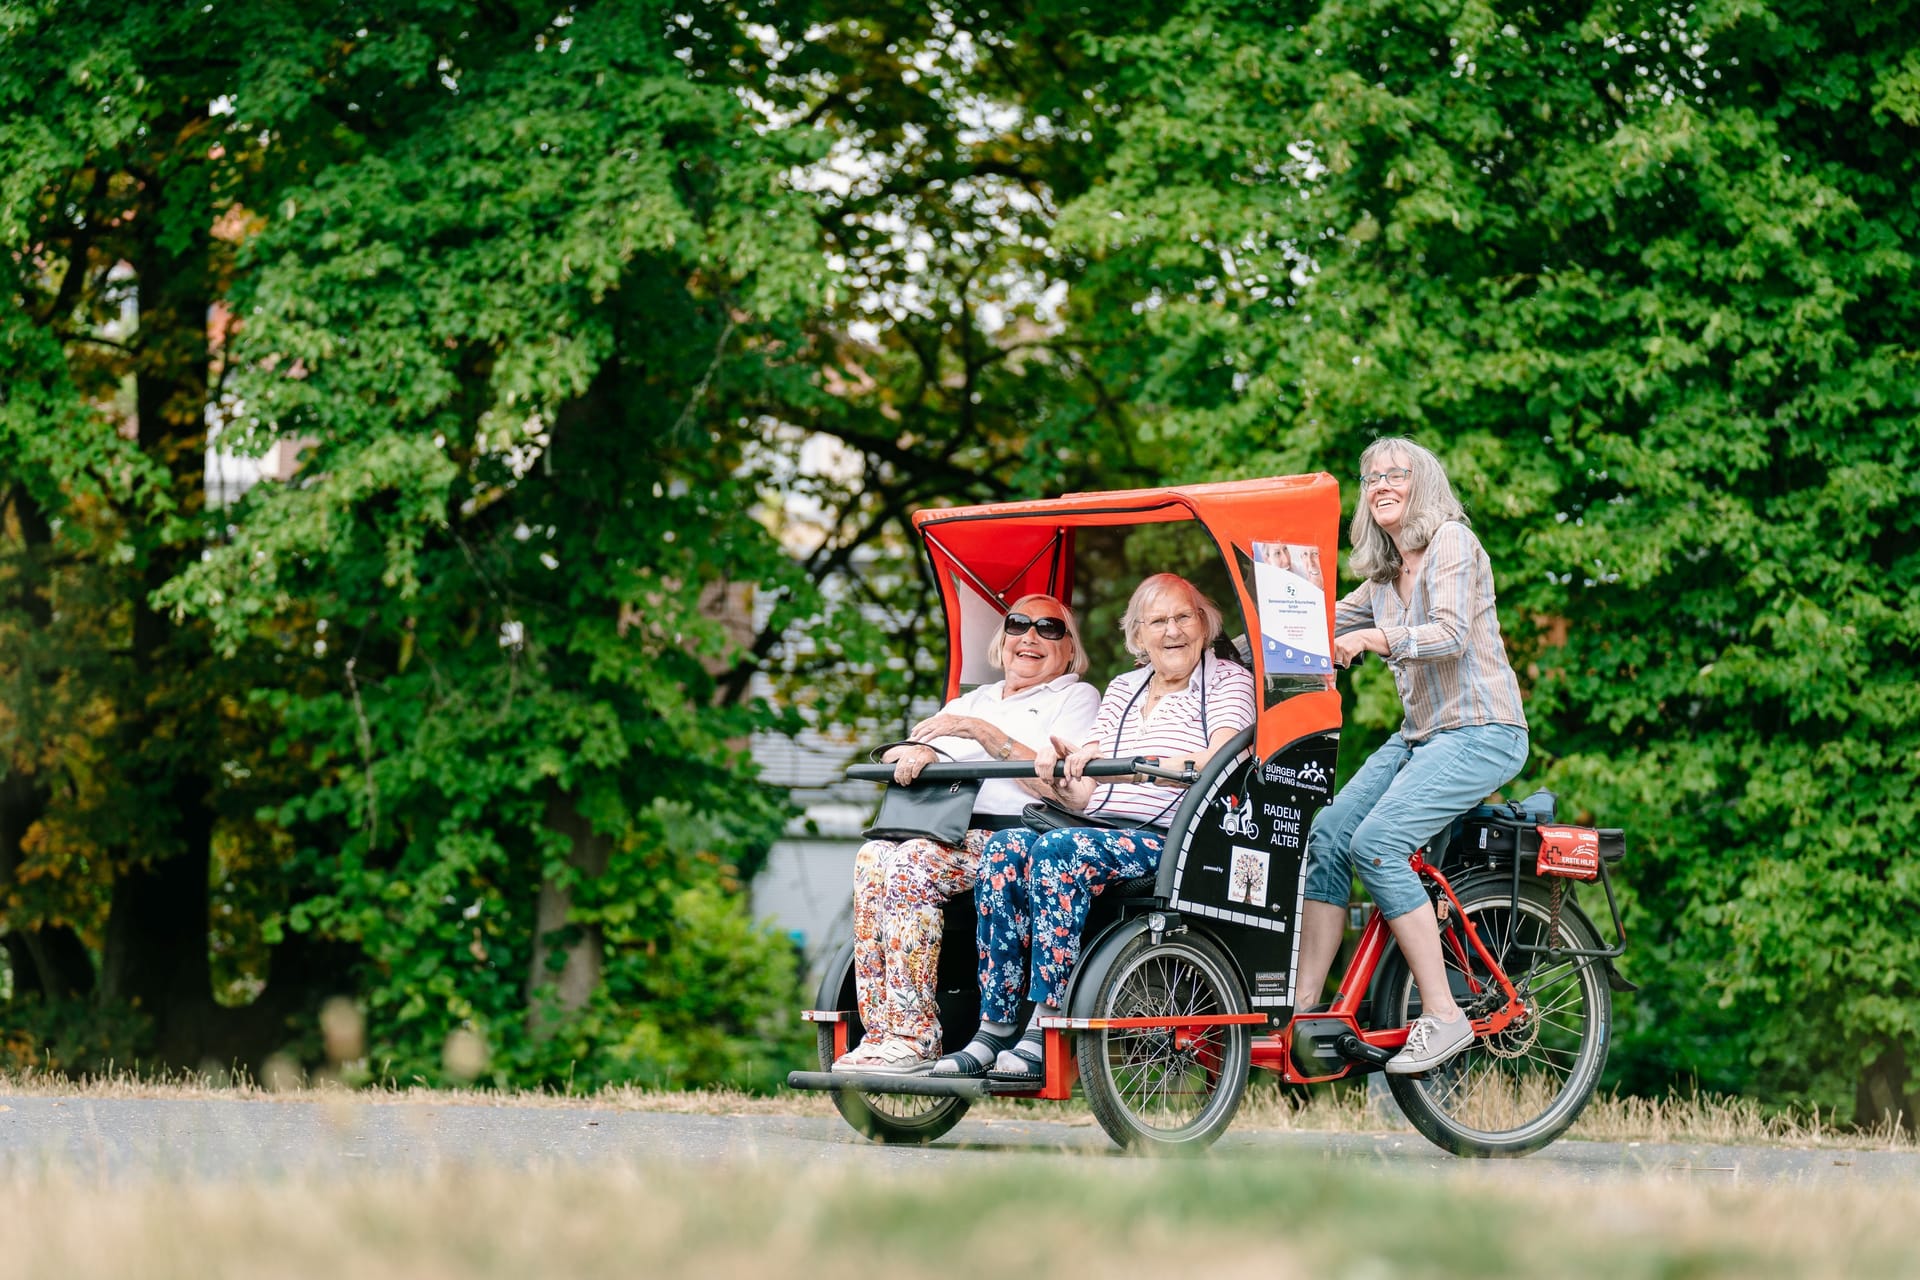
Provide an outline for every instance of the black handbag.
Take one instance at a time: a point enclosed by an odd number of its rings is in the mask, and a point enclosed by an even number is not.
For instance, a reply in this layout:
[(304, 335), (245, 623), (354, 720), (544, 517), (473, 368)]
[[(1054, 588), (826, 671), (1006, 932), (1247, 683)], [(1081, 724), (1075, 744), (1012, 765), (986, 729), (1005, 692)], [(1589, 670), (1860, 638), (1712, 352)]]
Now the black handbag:
[[(930, 839), (949, 846), (961, 846), (972, 823), (972, 814), (982, 780), (978, 778), (934, 783), (917, 781), (908, 787), (889, 782), (874, 822), (864, 833), (866, 838), (887, 840)], [(952, 757), (930, 744), (904, 740), (875, 747), (870, 757), (876, 759), (889, 748), (902, 745), (924, 746), (942, 756)]]

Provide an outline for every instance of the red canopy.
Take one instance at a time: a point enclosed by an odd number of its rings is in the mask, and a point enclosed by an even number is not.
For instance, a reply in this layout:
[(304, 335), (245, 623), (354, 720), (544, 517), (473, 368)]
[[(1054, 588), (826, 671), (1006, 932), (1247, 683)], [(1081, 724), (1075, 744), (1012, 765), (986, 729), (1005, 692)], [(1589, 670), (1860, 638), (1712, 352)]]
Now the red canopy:
[(984, 661), (986, 647), (1011, 601), (1035, 591), (1071, 599), (1075, 529), (1195, 520), (1204, 527), (1222, 554), (1252, 646), (1256, 680), (1262, 691), (1255, 748), (1261, 760), (1308, 733), (1338, 728), (1341, 718), (1329, 657), (1339, 500), (1337, 482), (1325, 472), (1312, 475), (1073, 495), (1053, 499), (918, 511), (913, 523), (925, 541), (945, 607), (950, 654), (946, 696), (995, 677)]

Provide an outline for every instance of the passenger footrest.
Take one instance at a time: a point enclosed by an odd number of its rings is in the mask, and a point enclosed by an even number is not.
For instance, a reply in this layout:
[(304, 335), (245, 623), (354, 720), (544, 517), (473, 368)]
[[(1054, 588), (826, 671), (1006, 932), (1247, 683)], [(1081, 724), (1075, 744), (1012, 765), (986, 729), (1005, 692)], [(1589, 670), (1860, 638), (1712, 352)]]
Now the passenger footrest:
[(1031, 1093), (1040, 1088), (1039, 1082), (1029, 1085), (1011, 1085), (982, 1078), (936, 1078), (924, 1075), (891, 1075), (796, 1071), (789, 1073), (787, 1083), (790, 1088), (809, 1091), (845, 1091), (874, 1094), (929, 1096), (980, 1099), (998, 1095)]

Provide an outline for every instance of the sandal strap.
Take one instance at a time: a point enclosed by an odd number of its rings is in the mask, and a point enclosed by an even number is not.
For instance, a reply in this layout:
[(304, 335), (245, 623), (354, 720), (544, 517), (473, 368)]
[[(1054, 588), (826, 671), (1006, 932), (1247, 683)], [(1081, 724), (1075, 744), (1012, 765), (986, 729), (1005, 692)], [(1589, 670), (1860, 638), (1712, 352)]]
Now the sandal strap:
[(1043, 1080), (1045, 1072), (1044, 1051), (1040, 1040), (1023, 1038), (1003, 1052), (1021, 1063), (1023, 1069), (1016, 1071), (1002, 1070), (996, 1061), (995, 1069), (989, 1072), (989, 1079), (1025, 1084)]
[(965, 1047), (941, 1058), (930, 1074), (935, 1076), (956, 1075), (969, 1077), (983, 1075), (992, 1065), (992, 1059), (981, 1059)]

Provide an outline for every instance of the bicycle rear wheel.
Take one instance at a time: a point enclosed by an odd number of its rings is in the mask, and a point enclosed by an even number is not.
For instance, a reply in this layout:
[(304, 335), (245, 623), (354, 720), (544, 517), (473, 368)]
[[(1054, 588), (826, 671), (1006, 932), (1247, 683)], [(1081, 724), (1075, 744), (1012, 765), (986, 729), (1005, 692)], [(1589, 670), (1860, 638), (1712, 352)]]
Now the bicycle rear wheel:
[[(894, 1144), (925, 1144), (936, 1140), (952, 1129), (968, 1112), (971, 1102), (965, 1098), (899, 1094), (864, 1093), (852, 1090), (835, 1090), (831, 1095), (837, 1110), (851, 1127), (875, 1142)], [(853, 964), (853, 950), (850, 943), (843, 946), (826, 968), (817, 996), (817, 1008), (849, 1010), (849, 1044), (859, 1043), (865, 1031), (857, 1015), (857, 990)], [(951, 1007), (943, 994), (941, 1012), (943, 1026), (970, 1028), (978, 1022), (977, 1005)], [(816, 1025), (818, 1058), (821, 1071), (829, 1071), (835, 1058), (833, 1027), (825, 1023)]]
[[(1402, 1112), (1425, 1137), (1457, 1156), (1511, 1157), (1537, 1150), (1556, 1139), (1576, 1120), (1597, 1087), (1610, 1042), (1611, 1002), (1604, 961), (1523, 951), (1517, 944), (1546, 945), (1551, 911), (1546, 887), (1524, 882), (1517, 905), (1505, 880), (1456, 889), (1486, 948), (1506, 972), (1526, 1006), (1526, 1013), (1499, 1033), (1476, 1040), (1468, 1049), (1424, 1076), (1388, 1076), (1389, 1085)], [(1505, 1001), (1456, 917), (1440, 926), (1454, 998), (1471, 1017), (1486, 1017)], [(1396, 948), (1384, 961), (1372, 1006), (1375, 1028), (1403, 1027), (1423, 1010), (1411, 974)], [(1587, 950), (1601, 946), (1591, 924), (1569, 904), (1560, 915), (1561, 945)]]

